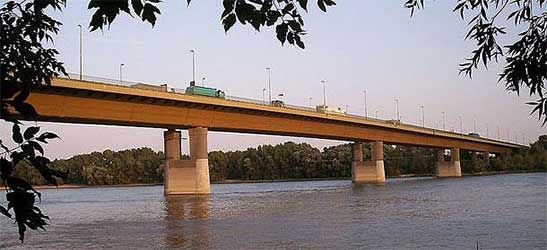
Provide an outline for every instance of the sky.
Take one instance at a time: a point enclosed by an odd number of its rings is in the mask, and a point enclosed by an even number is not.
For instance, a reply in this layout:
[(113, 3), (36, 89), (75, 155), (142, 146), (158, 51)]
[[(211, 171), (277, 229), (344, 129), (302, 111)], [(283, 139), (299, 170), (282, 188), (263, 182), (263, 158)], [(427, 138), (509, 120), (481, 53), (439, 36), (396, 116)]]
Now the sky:
[[(229, 95), (262, 100), (262, 89), (268, 87), (266, 66), (272, 69), (272, 95), (283, 93), (285, 103), (308, 106), (310, 97), (313, 106), (323, 103), (321, 79), (327, 81), (327, 103), (332, 106), (348, 107), (349, 113), (362, 115), (364, 111), (364, 96), (363, 89), (367, 91), (368, 114), (383, 119), (395, 119), (395, 98), (399, 99), (400, 114), (404, 123), (420, 124), (420, 106), (424, 106), (426, 126), (442, 128), (442, 112), (446, 112), (447, 130), (460, 130), (458, 115), (462, 116), (464, 132), (472, 132), (475, 123), (479, 134), (486, 136), (487, 125), (489, 136), (496, 139), (499, 126), (501, 139), (522, 142), (535, 141), (540, 134), (547, 133), (535, 116), (530, 116), (531, 107), (525, 104), (531, 98), (507, 93), (503, 83), (498, 83), (498, 75), (503, 65), (491, 65), (487, 71), (482, 68), (475, 72), (472, 79), (458, 74), (458, 66), (473, 48), (472, 42), (463, 39), (467, 31), (466, 22), (452, 12), (454, 1), (435, 1), (411, 18), (403, 0), (387, 1), (336, 1), (337, 5), (325, 13), (320, 12), (314, 1), (310, 1), (310, 12), (304, 14), (305, 28), (309, 33), (304, 38), (306, 50), (278, 43), (274, 29), (266, 28), (259, 32), (249, 27), (236, 24), (227, 34), (221, 25), (222, 1), (195, 0), (187, 7), (184, 1), (167, 0), (159, 5), (162, 12), (155, 27), (122, 13), (107, 31), (85, 31), (83, 36), (84, 52), (84, 75), (119, 79), (119, 64), (124, 63), (123, 78), (127, 80), (158, 84), (167, 83), (170, 87), (185, 88), (192, 79), (192, 58), (190, 50), (196, 50), (196, 79), (206, 78), (205, 85), (224, 90)], [(47, 123), (39, 123), (43, 130), (54, 131), (63, 139), (50, 143), (45, 150), (50, 158), (66, 158), (79, 154), (108, 149), (118, 150), (139, 147), (149, 147), (161, 151), (163, 146), (163, 129)], [(59, 59), (64, 63), (68, 72), (79, 73), (79, 24), (87, 27), (93, 12), (87, 9), (88, 0), (68, 1), (65, 11), (56, 15), (63, 24), (53, 46), (60, 52)], [(208, 150), (236, 150), (266, 144), (275, 144), (287, 141), (306, 142), (320, 148), (347, 142), (291, 137), (209, 132)], [(10, 137), (10, 126), (2, 121), (0, 138)], [(183, 149), (186, 153), (189, 147), (183, 142)], [(508, 36), (505, 41), (510, 42), (514, 37)]]

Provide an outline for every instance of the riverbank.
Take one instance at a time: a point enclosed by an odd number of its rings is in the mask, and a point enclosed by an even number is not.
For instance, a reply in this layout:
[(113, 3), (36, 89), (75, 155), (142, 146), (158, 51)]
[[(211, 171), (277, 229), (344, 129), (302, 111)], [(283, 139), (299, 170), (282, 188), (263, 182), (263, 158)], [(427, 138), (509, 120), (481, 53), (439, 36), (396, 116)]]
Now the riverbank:
[[(233, 184), (256, 183), (266, 183), (289, 182), (323, 181), (342, 180), (351, 180), (351, 177), (334, 177), (332, 178), (315, 178), (293, 179), (265, 180), (243, 180), (233, 179), (221, 181), (211, 181), (211, 184)], [(57, 186), (43, 185), (39, 185), (33, 187), (36, 189), (67, 189), (90, 188), (101, 188), (124, 187), (134, 187), (155, 186), (159, 186), (164, 184), (162, 183), (149, 183), (147, 184), (129, 184), (107, 185), (89, 185), (67, 184)], [(547, 172), (542, 170), (531, 170), (529, 171), (495, 171), (475, 173), (464, 173), (463, 176), (483, 176), (496, 175), (513, 174), (532, 173)], [(434, 177), (434, 174), (405, 174), (407, 175), (389, 176), (385, 178), (392, 179), (410, 178), (429, 177)], [(4, 190), (6, 187), (0, 187), (0, 190)]]

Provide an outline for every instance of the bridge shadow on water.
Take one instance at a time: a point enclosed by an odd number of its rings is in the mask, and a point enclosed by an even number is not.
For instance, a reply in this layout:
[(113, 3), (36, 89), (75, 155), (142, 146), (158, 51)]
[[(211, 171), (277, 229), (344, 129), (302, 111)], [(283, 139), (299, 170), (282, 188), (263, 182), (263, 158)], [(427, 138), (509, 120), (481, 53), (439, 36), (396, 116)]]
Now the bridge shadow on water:
[(165, 217), (164, 215), (165, 235), (165, 243), (168, 249), (210, 249), (212, 236), (210, 222), (210, 201), (211, 197), (208, 195), (182, 195), (178, 196), (166, 196), (164, 201)]

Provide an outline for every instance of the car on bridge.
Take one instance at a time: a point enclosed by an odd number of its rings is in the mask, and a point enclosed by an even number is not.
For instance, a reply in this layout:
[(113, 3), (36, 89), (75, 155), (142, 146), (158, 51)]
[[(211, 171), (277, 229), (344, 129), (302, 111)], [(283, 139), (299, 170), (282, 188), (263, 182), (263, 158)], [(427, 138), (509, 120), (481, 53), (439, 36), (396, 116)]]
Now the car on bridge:
[(480, 137), (480, 135), (478, 133), (472, 132), (467, 134), (470, 136), (476, 137)]
[(284, 102), (280, 100), (274, 100), (270, 102), (272, 103), (271, 104), (272, 106), (283, 107), (285, 106)]

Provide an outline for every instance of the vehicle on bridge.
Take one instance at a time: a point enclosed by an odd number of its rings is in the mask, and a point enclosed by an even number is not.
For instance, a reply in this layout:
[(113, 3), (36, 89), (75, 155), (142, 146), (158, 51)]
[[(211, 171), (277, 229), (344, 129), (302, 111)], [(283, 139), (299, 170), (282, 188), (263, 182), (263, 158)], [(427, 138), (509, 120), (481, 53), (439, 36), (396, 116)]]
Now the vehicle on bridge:
[(225, 92), (221, 90), (214, 88), (199, 86), (190, 86), (186, 88), (185, 94), (207, 96), (212, 97), (225, 99)]
[(343, 114), (347, 114), (347, 111), (344, 109), (340, 107), (331, 107), (324, 105), (320, 105), (316, 106), (316, 111), (319, 112), (326, 113)]
[(473, 132), (472, 132), (467, 134), (470, 136), (479, 137), (481, 136), (477, 133)]
[(270, 102), (272, 103), (271, 104), (272, 106), (283, 107), (285, 106), (284, 102), (280, 100), (274, 100)]
[(158, 91), (167, 91), (167, 84), (163, 84), (159, 86), (150, 84), (142, 83), (138, 83), (130, 85), (130, 87), (147, 90)]

